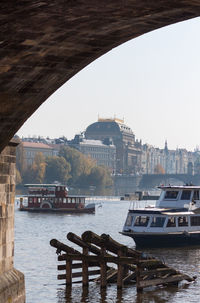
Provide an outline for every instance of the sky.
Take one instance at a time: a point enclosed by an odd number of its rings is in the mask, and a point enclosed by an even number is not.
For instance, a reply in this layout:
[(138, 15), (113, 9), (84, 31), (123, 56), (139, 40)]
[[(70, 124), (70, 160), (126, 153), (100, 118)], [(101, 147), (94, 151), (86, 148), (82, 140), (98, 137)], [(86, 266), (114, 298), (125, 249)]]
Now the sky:
[(20, 137), (39, 136), (54, 138), (64, 136), (71, 140), (77, 134), (85, 130), (87, 126), (97, 121), (99, 117), (124, 119), (125, 124), (130, 127), (138, 140), (160, 148), (164, 147), (165, 140), (167, 140), (169, 149), (184, 148), (193, 151), (200, 143), (200, 22), (200, 18), (196, 18), (156, 30), (129, 41), (107, 53), (89, 65), (78, 73), (47, 99), (45, 103), (29, 118), (17, 133)]

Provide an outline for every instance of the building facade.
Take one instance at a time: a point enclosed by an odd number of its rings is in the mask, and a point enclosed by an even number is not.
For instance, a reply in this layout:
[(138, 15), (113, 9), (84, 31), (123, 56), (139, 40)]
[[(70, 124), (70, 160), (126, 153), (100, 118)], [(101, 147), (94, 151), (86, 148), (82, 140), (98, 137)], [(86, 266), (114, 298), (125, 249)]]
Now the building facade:
[(135, 174), (141, 170), (141, 142), (135, 141), (135, 136), (130, 127), (126, 126), (123, 120), (117, 119), (116, 118), (112, 119), (103, 119), (99, 118), (98, 121), (88, 126), (85, 132), (85, 138), (91, 140), (102, 140), (100, 141), (108, 140), (112, 140), (116, 148), (116, 173), (125, 174)]
[(45, 156), (43, 157), (53, 156), (55, 155), (55, 151), (54, 148), (53, 148), (48, 145), (43, 143), (29, 142), (23, 142), (20, 144), (22, 144), (24, 152), (24, 159), (27, 165), (30, 166), (33, 164), (36, 154), (41, 153)]
[(86, 139), (81, 135), (76, 135), (74, 139), (68, 142), (69, 146), (76, 148), (78, 150), (86, 156), (89, 157), (95, 161), (97, 165), (102, 165), (109, 168), (112, 173), (116, 173), (116, 148), (113, 144), (111, 140), (104, 140), (103, 142), (100, 140), (92, 140)]

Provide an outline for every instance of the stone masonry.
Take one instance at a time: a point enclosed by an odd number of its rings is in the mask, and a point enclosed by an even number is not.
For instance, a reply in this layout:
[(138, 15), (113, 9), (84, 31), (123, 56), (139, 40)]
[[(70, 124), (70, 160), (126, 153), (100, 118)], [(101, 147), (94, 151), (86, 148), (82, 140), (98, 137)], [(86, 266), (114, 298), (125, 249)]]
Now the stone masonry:
[(15, 189), (15, 167), (16, 155), (15, 157), (17, 142), (11, 141), (8, 146), (4, 148), (0, 155), (0, 303), (25, 303), (25, 294), (24, 275), (13, 267), (14, 255), (14, 211)]
[[(45, 100), (74, 75), (90, 63), (115, 47), (127, 41), (150, 31), (181, 21), (200, 16), (200, 0), (101, 0), (90, 1), (86, 0), (41, 0), (19, 0), (15, 1), (1, 0), (0, 5), (0, 114), (0, 152), (23, 124), (37, 109)], [(66, 100), (67, 101), (70, 107), (70, 100)]]

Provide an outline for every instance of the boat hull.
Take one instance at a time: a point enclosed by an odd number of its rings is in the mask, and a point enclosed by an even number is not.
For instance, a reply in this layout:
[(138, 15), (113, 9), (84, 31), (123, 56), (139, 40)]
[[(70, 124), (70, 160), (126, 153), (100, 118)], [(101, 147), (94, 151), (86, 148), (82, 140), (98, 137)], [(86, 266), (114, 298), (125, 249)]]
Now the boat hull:
[(23, 207), (19, 208), (20, 211), (24, 211), (40, 213), (57, 213), (74, 214), (91, 214), (95, 213), (95, 208), (91, 208), (73, 209), (64, 209), (46, 208), (36, 208)]
[(170, 234), (149, 234), (151, 235), (143, 234), (135, 234), (130, 233), (122, 232), (122, 234), (130, 237), (133, 238), (134, 242), (135, 242), (137, 247), (147, 247), (145, 248), (158, 247), (160, 248), (165, 247), (174, 247), (189, 246), (200, 245), (200, 230), (199, 232), (191, 233)]

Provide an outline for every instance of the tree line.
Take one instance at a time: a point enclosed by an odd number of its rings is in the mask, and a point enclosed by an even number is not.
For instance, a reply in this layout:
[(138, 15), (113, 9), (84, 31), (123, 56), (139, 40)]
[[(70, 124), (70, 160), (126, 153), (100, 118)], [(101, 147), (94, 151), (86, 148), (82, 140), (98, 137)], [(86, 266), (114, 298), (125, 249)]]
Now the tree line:
[(53, 156), (45, 157), (40, 151), (36, 154), (32, 165), (27, 165), (25, 158), (25, 152), (22, 144), (20, 144), (17, 149), (16, 168), (16, 184), (18, 185), (35, 183), (37, 184), (58, 182), (67, 185), (76, 192), (77, 190), (81, 193), (91, 193), (92, 190), (96, 194), (108, 194), (112, 192), (112, 187), (113, 183), (109, 169), (103, 166), (97, 166), (94, 160), (84, 155), (76, 149), (64, 146), (61, 147), (58, 156)]

